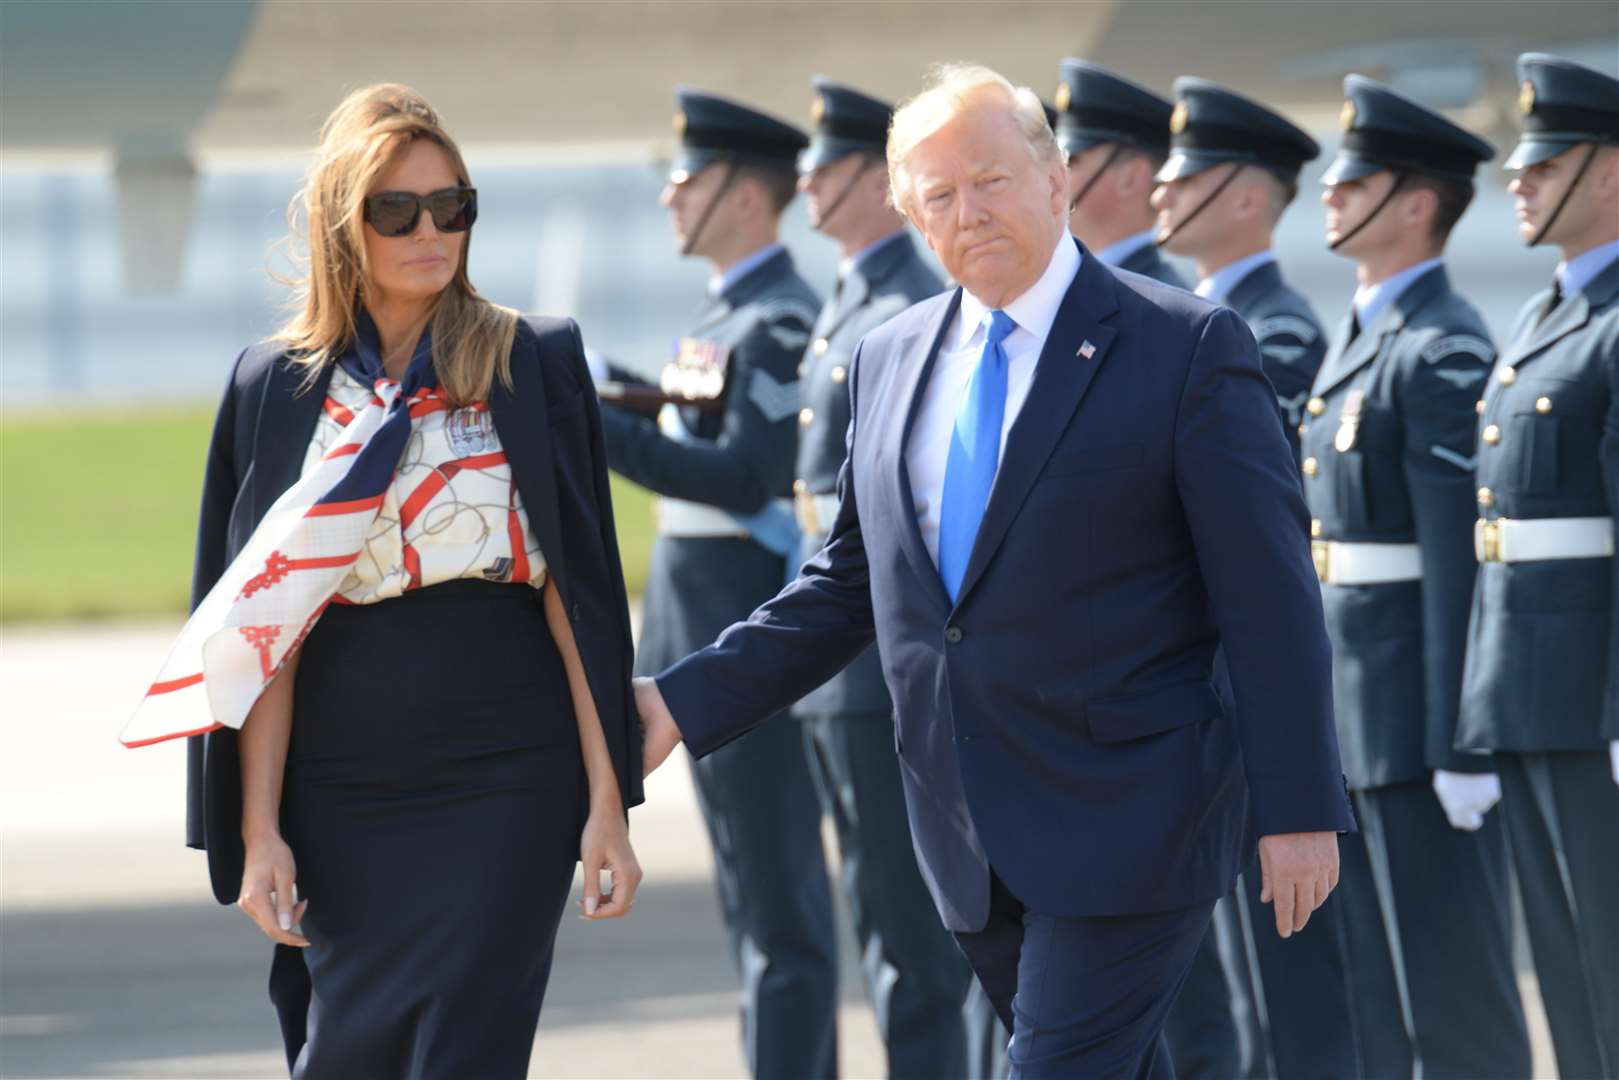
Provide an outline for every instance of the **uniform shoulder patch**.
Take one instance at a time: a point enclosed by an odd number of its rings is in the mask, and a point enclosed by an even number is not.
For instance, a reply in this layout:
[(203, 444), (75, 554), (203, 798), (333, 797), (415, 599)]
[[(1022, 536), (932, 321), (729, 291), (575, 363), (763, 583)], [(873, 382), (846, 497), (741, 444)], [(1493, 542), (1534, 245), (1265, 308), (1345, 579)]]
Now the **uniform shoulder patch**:
[(1453, 334), (1439, 337), (1427, 344), (1421, 351), (1421, 357), (1427, 364), (1434, 364), (1451, 355), (1470, 355), (1486, 365), (1494, 362), (1495, 350), (1489, 341), (1472, 334)]
[(752, 371), (748, 392), (748, 399), (772, 423), (780, 421), (798, 412), (800, 405), (799, 384), (795, 381), (784, 383), (777, 380), (765, 370), (757, 368)]
[(1459, 388), (1463, 388), (1476, 384), (1487, 377), (1490, 369), (1486, 367), (1481, 367), (1477, 369), (1436, 369), (1433, 374), (1448, 383)]
[(1262, 342), (1269, 337), (1285, 334), (1293, 336), (1306, 345), (1313, 343), (1320, 335), (1317, 327), (1309, 320), (1299, 316), (1283, 314), (1263, 318), (1253, 324), (1252, 331), (1255, 337)]
[(778, 297), (761, 303), (759, 310), (759, 316), (765, 331), (777, 345), (786, 350), (799, 351), (804, 348), (810, 338), (810, 330), (819, 315), (809, 304), (792, 297)]
[(1292, 363), (1308, 352), (1308, 347), (1304, 345), (1294, 345), (1265, 343), (1260, 345), (1260, 350), (1263, 356), (1274, 359), (1283, 363)]

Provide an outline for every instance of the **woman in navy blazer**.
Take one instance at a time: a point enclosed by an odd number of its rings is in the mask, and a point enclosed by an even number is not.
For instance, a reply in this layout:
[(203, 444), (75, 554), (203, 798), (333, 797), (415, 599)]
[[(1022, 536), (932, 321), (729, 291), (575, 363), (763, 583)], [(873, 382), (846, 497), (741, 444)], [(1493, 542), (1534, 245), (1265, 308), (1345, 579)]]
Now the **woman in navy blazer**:
[[(357, 90), (331, 117), (304, 193), (311, 259), (303, 311), (280, 337), (238, 357), (213, 432), (204, 485), (193, 590), (199, 605), (259, 531), (276, 500), (358, 439), (359, 453), (345, 484), (363, 483), (359, 455), (387, 458), (363, 551), (237, 728), (228, 724), (189, 739), (187, 844), (206, 849), (215, 898), (242, 906), (278, 945), (270, 983), (294, 1076), (524, 1075), (575, 862), (584, 861), (587, 918), (626, 914), (641, 874), (629, 845), (624, 809), (641, 801), (639, 734), (628, 691), (633, 648), (598, 412), (578, 329), (570, 320), (518, 316), (481, 299), (466, 279), (465, 245), (477, 204), (459, 153), (427, 103), (402, 86)], [(410, 419), (402, 453), (363, 442), (356, 413), (397, 400)], [(602, 869), (617, 888), (598, 889)]]

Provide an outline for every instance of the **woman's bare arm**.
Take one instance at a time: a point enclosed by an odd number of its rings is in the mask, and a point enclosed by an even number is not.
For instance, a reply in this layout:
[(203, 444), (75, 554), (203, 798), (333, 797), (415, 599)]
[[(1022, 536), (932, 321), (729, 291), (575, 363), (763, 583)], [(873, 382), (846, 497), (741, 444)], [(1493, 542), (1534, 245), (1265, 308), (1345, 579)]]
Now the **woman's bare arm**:
[[(581, 858), (584, 874), (584, 910), (587, 918), (612, 918), (627, 914), (642, 875), (629, 841), (621, 792), (594, 701), (560, 593), (551, 577), (544, 586), (544, 606), (547, 623), (564, 665), (574, 709), (589, 791), (589, 814), (581, 840)], [(599, 881), (602, 869), (611, 872), (613, 887), (603, 902)]]
[(294, 651), (251, 709), (238, 737), (242, 788), (242, 836), (244, 844), (244, 875), (238, 904), (273, 941), (307, 947), (308, 940), (292, 929), (302, 917), (307, 901), (295, 903), (296, 869), (294, 859), (280, 832), (280, 808), (292, 720), (292, 703), (299, 653)]

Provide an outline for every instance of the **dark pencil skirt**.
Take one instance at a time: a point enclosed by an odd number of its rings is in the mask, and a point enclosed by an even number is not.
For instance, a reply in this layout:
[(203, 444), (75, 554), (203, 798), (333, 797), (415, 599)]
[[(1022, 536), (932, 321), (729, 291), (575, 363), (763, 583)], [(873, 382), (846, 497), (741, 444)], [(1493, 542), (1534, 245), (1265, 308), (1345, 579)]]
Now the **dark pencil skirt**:
[(367, 606), (329, 606), (301, 649), (283, 801), (283, 832), (296, 860), (300, 893), (310, 904), (301, 926), (312, 944), (302, 952), (312, 987), (304, 1046), (289, 1048), (295, 1078), (521, 1077), (526, 1074), (559, 922), (568, 899), (588, 799), (576, 726), (562, 661), (547, 629), (539, 593), (529, 587), (458, 580)]

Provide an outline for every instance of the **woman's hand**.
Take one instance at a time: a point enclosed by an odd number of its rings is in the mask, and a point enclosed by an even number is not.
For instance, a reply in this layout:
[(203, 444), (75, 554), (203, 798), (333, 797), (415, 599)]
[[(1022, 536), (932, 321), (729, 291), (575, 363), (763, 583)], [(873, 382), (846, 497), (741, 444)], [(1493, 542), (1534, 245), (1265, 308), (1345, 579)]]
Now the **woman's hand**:
[(307, 900), (295, 902), (296, 865), (290, 848), (278, 834), (251, 841), (246, 844), (242, 888), (237, 904), (269, 938), (279, 943), (306, 948), (311, 942), (293, 928), (300, 923), (308, 904)]
[[(593, 801), (591, 811), (581, 835), (581, 864), (583, 869), (584, 895), (580, 903), (584, 919), (597, 920), (623, 917), (629, 913), (642, 873), (630, 843), (622, 806), (616, 799)], [(600, 882), (603, 869), (609, 872), (611, 883), (608, 893), (601, 892)]]

